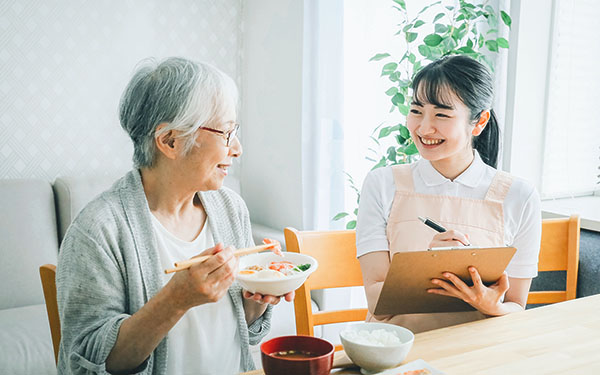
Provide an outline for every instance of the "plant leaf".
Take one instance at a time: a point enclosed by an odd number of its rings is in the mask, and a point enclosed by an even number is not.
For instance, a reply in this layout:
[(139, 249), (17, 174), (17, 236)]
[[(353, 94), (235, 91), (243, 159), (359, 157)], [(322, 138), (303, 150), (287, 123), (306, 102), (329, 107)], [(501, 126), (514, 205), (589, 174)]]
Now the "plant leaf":
[(381, 76), (388, 75), (392, 74), (396, 69), (398, 65), (398, 64), (394, 62), (391, 62), (384, 65), (382, 71)]
[(461, 47), (456, 50), (462, 54), (469, 54), (474, 53), (474, 51), (471, 47), (465, 46), (466, 47)]
[(377, 169), (386, 165), (386, 160), (388, 160), (384, 157), (382, 157), (378, 163), (374, 166), (373, 166), (371, 170), (373, 170)]
[(392, 87), (390, 87), (386, 92), (385, 91), (386, 95), (391, 96), (395, 95), (398, 91), (398, 88), (394, 86)]
[(338, 214), (334, 216), (332, 220), (335, 221), (339, 220), (347, 216), (349, 216), (349, 214), (345, 212), (342, 212), (338, 213)]
[(434, 23), (440, 19), (445, 16), (445, 13), (438, 13), (434, 18), (432, 22)]
[[(423, 44), (418, 46), (418, 50), (421, 55), (425, 57), (429, 57), (431, 54), (430, 48), (426, 45)], [(413, 67), (414, 71), (415, 70), (417, 69)]]
[(418, 151), (414, 142), (410, 144), (410, 145), (405, 148), (404, 153), (408, 155), (413, 155), (418, 153)]
[(441, 34), (442, 34), (448, 31), (448, 27), (446, 25), (442, 24), (435, 24), (435, 32)]
[(404, 10), (406, 10), (406, 7), (405, 0), (392, 0), (396, 3)]
[(507, 25), (510, 29), (512, 22), (511, 17), (504, 11), (502, 11), (500, 12), (502, 20), (506, 26)]
[(393, 104), (397, 106), (403, 104), (404, 104), (405, 98), (401, 93), (396, 93), (392, 98), (391, 100)]
[(409, 107), (403, 104), (398, 104), (397, 106), (399, 110), (402, 115), (407, 116), (409, 111)]
[(421, 20), (418, 20), (416, 23), (415, 21), (414, 28), (417, 28), (425, 24), (425, 22)]
[(412, 42), (417, 39), (418, 33), (411, 32), (407, 32), (406, 35), (406, 39), (408, 43)]
[(406, 139), (409, 139), (410, 137), (410, 133), (407, 127), (405, 126), (400, 126), (400, 127), (399, 131), (401, 136)]
[(369, 59), (369, 61), (377, 61), (381, 60), (390, 56), (390, 54), (388, 53), (379, 53), (381, 54), (376, 54), (376, 55)]
[(392, 132), (391, 127), (385, 127), (381, 129), (379, 133), (378, 138), (379, 139), (386, 137)]
[(499, 37), (501, 38), (497, 38), (496, 41), (498, 45), (498, 47), (505, 48), (509, 48), (509, 43), (505, 38)]
[(355, 229), (356, 227), (356, 220), (351, 220), (353, 221), (349, 221), (346, 225), (346, 229)]
[(429, 34), (424, 38), (424, 42), (427, 46), (434, 47), (438, 45), (439, 45), (442, 40), (442, 38), (440, 35), (436, 34)]
[(390, 146), (387, 151), (387, 159), (392, 162), (395, 163), (396, 161), (396, 157), (397, 155), (396, 150), (394, 146)]
[(495, 40), (487, 40), (485, 43), (488, 49), (493, 52), (498, 52), (498, 42)]

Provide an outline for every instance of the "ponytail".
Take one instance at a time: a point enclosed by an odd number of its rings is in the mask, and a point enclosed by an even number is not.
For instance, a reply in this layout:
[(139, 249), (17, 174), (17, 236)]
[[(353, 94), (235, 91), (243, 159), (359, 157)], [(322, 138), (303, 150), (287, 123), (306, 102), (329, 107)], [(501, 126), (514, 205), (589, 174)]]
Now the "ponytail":
[(490, 117), (487, 124), (480, 135), (473, 138), (473, 148), (478, 151), (483, 161), (488, 165), (494, 168), (497, 168), (499, 149), (500, 136), (498, 122), (493, 109), (490, 112)]

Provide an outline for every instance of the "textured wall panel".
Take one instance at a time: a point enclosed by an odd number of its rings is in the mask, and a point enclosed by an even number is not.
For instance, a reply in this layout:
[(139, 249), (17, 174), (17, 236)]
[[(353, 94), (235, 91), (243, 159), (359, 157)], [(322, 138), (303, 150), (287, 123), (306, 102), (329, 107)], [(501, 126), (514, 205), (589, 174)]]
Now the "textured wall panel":
[(212, 63), (240, 82), (241, 26), (241, 0), (179, 0), (173, 1), (143, 0), (0, 0), (0, 178), (41, 178), (52, 182), (57, 175), (109, 175), (131, 168), (132, 147), (128, 137), (118, 123), (117, 109), (120, 96), (137, 63), (145, 57), (160, 58), (177, 55)]

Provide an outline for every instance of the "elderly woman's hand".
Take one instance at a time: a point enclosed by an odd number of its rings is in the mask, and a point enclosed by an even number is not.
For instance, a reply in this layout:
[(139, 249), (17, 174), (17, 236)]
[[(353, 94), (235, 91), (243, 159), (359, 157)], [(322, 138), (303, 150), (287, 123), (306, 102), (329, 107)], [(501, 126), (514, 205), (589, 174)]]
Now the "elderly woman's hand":
[(167, 285), (171, 294), (172, 300), (175, 305), (184, 310), (201, 304), (216, 302), (224, 296), (234, 280), (238, 269), (238, 259), (233, 254), (233, 249), (230, 247), (224, 248), (222, 243), (218, 243), (217, 245), (204, 251), (200, 255), (212, 255), (206, 261), (192, 265), (189, 269), (182, 271), (176, 273)]
[(291, 302), (294, 298), (295, 292), (293, 291), (281, 296), (263, 295), (258, 293), (252, 293), (246, 290), (243, 291), (244, 303), (244, 307), (246, 320), (249, 325), (253, 323), (257, 319), (264, 313), (268, 305), (268, 304), (275, 305), (279, 303), (282, 296), (287, 302)]
[(293, 291), (281, 296), (264, 295), (257, 293), (252, 293), (244, 289), (243, 297), (249, 300), (252, 300), (258, 303), (263, 304), (270, 304), (275, 305), (279, 303), (282, 296), (287, 302), (292, 302), (295, 296), (295, 292)]

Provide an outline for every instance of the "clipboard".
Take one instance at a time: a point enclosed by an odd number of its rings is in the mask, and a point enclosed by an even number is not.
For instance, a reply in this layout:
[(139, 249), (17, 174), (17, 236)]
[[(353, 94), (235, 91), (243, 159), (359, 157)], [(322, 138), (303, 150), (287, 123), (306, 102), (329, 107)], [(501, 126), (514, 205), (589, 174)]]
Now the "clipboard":
[(443, 279), (442, 272), (452, 272), (468, 284), (472, 286), (472, 280), (468, 270), (469, 265), (477, 268), (484, 284), (491, 285), (497, 281), (516, 252), (516, 247), (500, 247), (486, 248), (462, 247), (456, 248), (437, 249), (422, 251), (412, 251), (395, 253), (374, 311), (375, 315), (388, 315), (422, 313), (475, 311), (473, 307), (467, 303), (457, 298), (427, 293), (427, 289), (436, 288), (436, 285), (431, 283), (431, 279), (438, 277)]

